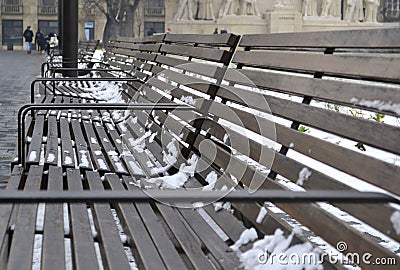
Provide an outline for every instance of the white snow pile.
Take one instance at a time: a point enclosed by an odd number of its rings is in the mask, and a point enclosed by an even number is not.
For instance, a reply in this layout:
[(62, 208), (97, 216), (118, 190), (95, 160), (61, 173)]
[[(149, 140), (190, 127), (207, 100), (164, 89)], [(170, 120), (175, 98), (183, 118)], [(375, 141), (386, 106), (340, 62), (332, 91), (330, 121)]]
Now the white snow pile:
[(302, 186), (303, 186), (304, 182), (307, 180), (308, 180), (312, 173), (307, 167), (304, 167), (299, 173), (299, 177), (296, 183), (297, 185)]
[[(286, 238), (283, 231), (281, 229), (277, 229), (273, 235), (267, 235), (262, 239), (254, 242), (252, 249), (245, 252), (240, 255), (240, 260), (245, 270), (262, 270), (266, 269), (283, 270), (322, 270), (323, 266), (319, 262), (319, 250), (315, 249), (309, 242), (290, 246), (294, 236), (294, 234), (299, 232), (299, 229), (295, 228), (290, 235)], [(301, 258), (307, 258), (304, 260)]]
[(393, 227), (398, 235), (400, 235), (400, 211), (397, 211), (392, 214), (390, 219), (392, 223)]
[(180, 188), (186, 183), (189, 178), (194, 176), (195, 171), (198, 160), (198, 158), (196, 155), (192, 155), (192, 157), (185, 163), (181, 164), (179, 171), (176, 174), (167, 176), (147, 179), (145, 181), (158, 187), (161, 189), (176, 189)]
[(104, 50), (95, 50), (95, 51), (92, 56), (92, 62), (102, 61), (104, 53)]
[(98, 164), (100, 168), (100, 169), (107, 170), (108, 168), (104, 160), (102, 159), (97, 159)]
[(180, 99), (181, 101), (186, 103), (190, 105), (195, 105), (195, 101), (192, 96), (182, 96)]
[(28, 159), (30, 161), (34, 161), (35, 160), (37, 156), (37, 152), (35, 151), (31, 151), (31, 152)]
[(131, 146), (139, 153), (140, 153), (144, 152), (145, 148), (146, 148), (145, 143), (146, 138), (150, 137), (152, 135), (151, 131), (148, 131), (145, 133), (140, 137), (135, 139), (133, 138), (129, 138), (128, 140)]
[(87, 155), (87, 151), (85, 150), (81, 150), (79, 151), (81, 155), (81, 164), (79, 164), (79, 167), (89, 167), (89, 160)]
[(256, 230), (253, 228), (249, 228), (251, 229), (247, 229), (242, 232), (239, 239), (232, 245), (230, 247), (233, 251), (237, 252), (241, 246), (245, 245), (251, 242), (252, 242), (258, 238)]
[(205, 180), (208, 184), (201, 189), (204, 191), (212, 191), (214, 189), (216, 182), (218, 178), (218, 175), (213, 171), (207, 175), (207, 176)]
[(223, 138), (223, 142), (226, 143), (227, 143), (228, 139), (229, 139), (229, 135), (226, 133)]
[(66, 156), (65, 159), (64, 163), (67, 165), (69, 165), (73, 163), (72, 158), (68, 156)]
[(381, 110), (394, 112), (399, 115), (400, 115), (400, 104), (388, 102), (386, 102), (379, 100), (366, 100), (364, 99), (360, 100), (354, 97), (351, 99), (351, 103), (360, 105)]
[(99, 100), (105, 101), (109, 103), (122, 103), (124, 102), (121, 95), (120, 86), (117, 84), (109, 82), (105, 82), (100, 88), (101, 89), (91, 89), (92, 93), (90, 94), (95, 98)]
[(215, 213), (216, 212), (217, 212), (223, 209), (229, 212), (233, 213), (233, 209), (231, 208), (232, 206), (230, 202), (217, 202), (213, 203)]
[[(233, 215), (233, 209), (230, 207), (232, 206), (230, 202), (222, 202), (221, 201), (213, 203), (214, 208), (215, 212), (217, 212), (223, 209), (224, 209), (232, 213)], [(228, 191), (228, 188), (225, 184), (223, 187), (222, 185), (221, 191)], [(233, 189), (232, 187), (231, 191)]]
[(155, 138), (156, 137), (158, 132), (154, 132), (154, 134), (153, 132), (149, 139), (149, 143), (153, 143)]
[(176, 145), (177, 143), (176, 139), (173, 138), (167, 145), (166, 147), (166, 151), (163, 151), (163, 160), (166, 165), (164, 167), (158, 168), (154, 168), (151, 170), (151, 174), (158, 174), (167, 172), (177, 161), (178, 151), (178, 149)]
[(261, 207), (258, 215), (256, 221), (259, 224), (261, 224), (268, 212), (266, 208), (265, 207)]
[(50, 153), (47, 158), (47, 162), (52, 163), (56, 158), (54, 154), (52, 153)]

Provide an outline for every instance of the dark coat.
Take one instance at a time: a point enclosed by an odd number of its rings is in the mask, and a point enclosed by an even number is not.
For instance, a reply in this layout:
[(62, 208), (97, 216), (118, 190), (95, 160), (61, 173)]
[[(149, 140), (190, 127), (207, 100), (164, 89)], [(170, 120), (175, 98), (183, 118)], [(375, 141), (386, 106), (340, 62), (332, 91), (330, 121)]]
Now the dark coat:
[(26, 29), (23, 34), (23, 38), (24, 37), (26, 42), (32, 42), (34, 34), (32, 30), (28, 29)]
[(45, 39), (43, 33), (39, 31), (38, 31), (35, 36), (35, 44), (36, 42), (39, 46), (44, 47), (45, 43)]

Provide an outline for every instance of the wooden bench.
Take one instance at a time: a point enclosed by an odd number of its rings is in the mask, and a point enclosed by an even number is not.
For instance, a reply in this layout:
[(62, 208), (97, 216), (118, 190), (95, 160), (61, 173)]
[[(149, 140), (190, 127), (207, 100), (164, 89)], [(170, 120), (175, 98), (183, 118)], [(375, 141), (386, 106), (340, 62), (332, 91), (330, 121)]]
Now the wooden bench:
[[(92, 68), (95, 63), (102, 63), (99, 61), (103, 59), (93, 59), (94, 53), (95, 55), (96, 50), (101, 49), (99, 40), (80, 40), (78, 44), (78, 52), (77, 63), (81, 70), (85, 65), (88, 68)], [(59, 53), (55, 53), (54, 48), (51, 51), (49, 56), (46, 62), (42, 63), (41, 68), (41, 76), (44, 77), (50, 76), (54, 76), (53, 69), (61, 68), (63, 63), (62, 57)]]
[(79, 58), (81, 61), (90, 60), (92, 59), (93, 53), (97, 50), (95, 49), (99, 49), (100, 45), (100, 40), (80, 40), (78, 44), (78, 52)]
[[(381, 30), (259, 35), (244, 35), (234, 54), (237, 41), (234, 36), (166, 35), (156, 53), (150, 53), (141, 67), (153, 71), (135, 87), (123, 89), (123, 96), (133, 107), (125, 117), (103, 117), (107, 107), (86, 111), (76, 103), (86, 98), (49, 95), (41, 100), (50, 104), (48, 108), (38, 106), (37, 111), (25, 125), (30, 140), (25, 167), (15, 166), (8, 186), (9, 202), (30, 191), (21, 204), (2, 204), (0, 209), (1, 269), (30, 269), (38, 255), (42, 267), (100, 268), (129, 269), (136, 265), (141, 269), (240, 269), (243, 260), (251, 270), (269, 255), (269, 270), (279, 266), (278, 255), (311, 253), (322, 261), (323, 269), (345, 269), (345, 264), (358, 263), (364, 269), (376, 269), (376, 259), (386, 260), (385, 269), (396, 269), (399, 262), (398, 206), (399, 202), (398, 126), (399, 82), (399, 29)], [(166, 189), (182, 187), (175, 194), (177, 205), (185, 194), (182, 189), (188, 190), (193, 197), (189, 202), (196, 210), (167, 206), (171, 201), (161, 194), (143, 203), (140, 188), (149, 193), (161, 186)], [(222, 203), (209, 204), (202, 200), (206, 190), (227, 190), (236, 189), (222, 199)], [(174, 110), (155, 107), (143, 110), (133, 105), (155, 106), (184, 105), (188, 107)], [(264, 243), (246, 244), (245, 239), (264, 238)], [(339, 258), (335, 249), (348, 255)], [(61, 198), (66, 190), (70, 200)], [(197, 163), (195, 174), (190, 166)], [(60, 107), (72, 101), (71, 107)], [(114, 104), (108, 104), (111, 115)], [(39, 248), (34, 248), (35, 243), (42, 243)]]

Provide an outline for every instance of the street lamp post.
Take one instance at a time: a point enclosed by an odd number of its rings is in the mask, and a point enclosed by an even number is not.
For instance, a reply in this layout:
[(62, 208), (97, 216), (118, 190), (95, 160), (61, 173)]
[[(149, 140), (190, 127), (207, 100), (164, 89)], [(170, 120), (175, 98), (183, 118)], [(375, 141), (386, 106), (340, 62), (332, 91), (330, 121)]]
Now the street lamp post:
[[(67, 1), (63, 1), (62, 8), (62, 37), (61, 37), (63, 45), (63, 68), (77, 68), (77, 64), (78, 56), (77, 58), (78, 50), (78, 0), (69, 0)], [(76, 76), (78, 72), (74, 71), (65, 71), (64, 74), (66, 76)]]

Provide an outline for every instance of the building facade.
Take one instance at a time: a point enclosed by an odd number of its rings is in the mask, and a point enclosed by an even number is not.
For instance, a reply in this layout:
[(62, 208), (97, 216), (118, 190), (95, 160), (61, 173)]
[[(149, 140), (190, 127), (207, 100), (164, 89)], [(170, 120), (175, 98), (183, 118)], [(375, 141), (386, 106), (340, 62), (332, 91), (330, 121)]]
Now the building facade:
[[(26, 27), (30, 26), (34, 33), (39, 29), (46, 35), (52, 32), (58, 34), (58, 0), (0, 0), (1, 7), (0, 14), (0, 32), (1, 48), (4, 50), (21, 50), (23, 47), (23, 41), (22, 34)], [(101, 39), (105, 23), (105, 16), (99, 11), (94, 8), (88, 9), (84, 9), (80, 2), (79, 11), (79, 39)]]
[[(1, 9), (0, 10), (0, 35), (1, 45), (0, 49), (7, 50), (19, 50), (23, 49), (23, 41), (22, 34), (28, 25), (35, 33), (39, 28), (46, 35), (51, 32), (58, 33), (58, 0), (0, 0)], [(133, 30), (130, 31), (132, 36), (142, 37), (148, 35), (152, 30), (155, 33), (161, 33), (165, 32), (165, 5), (164, 0), (142, 0), (134, 14), (134, 19)], [(79, 22), (78, 29), (79, 40), (92, 39), (102, 40), (104, 27), (106, 22), (106, 17), (99, 9), (94, 6), (84, 6), (84, 0), (79, 0), (79, 13), (78, 18)]]
[[(141, 37), (153, 34), (166, 32), (169, 27), (172, 33), (212, 33), (216, 27), (220, 29), (225, 26), (231, 26), (228, 30), (237, 31), (237, 33), (267, 33), (275, 31), (268, 21), (268, 16), (284, 17), (287, 21), (280, 21), (276, 24), (280, 27), (285, 25), (284, 31), (311, 31), (318, 30), (320, 23), (331, 24), (330, 20), (316, 21), (316, 16), (322, 17), (324, 0), (314, 0), (317, 12), (314, 17), (309, 14), (305, 15), (305, 0), (255, 0), (250, 2), (257, 3), (258, 11), (248, 11), (253, 15), (258, 12), (259, 16), (235, 16), (240, 14), (240, 3), (249, 1), (237, 0), (141, 0), (139, 5), (134, 15), (133, 29), (128, 34), (137, 37)], [(58, 0), (0, 0), (0, 30), (1, 50), (11, 49), (18, 50), (23, 49), (23, 42), (22, 33), (29, 24), (35, 33), (40, 28), (45, 35), (51, 32), (58, 33)], [(83, 5), (84, 0), (79, 0), (79, 39), (102, 39), (106, 18), (104, 14), (94, 6), (88, 7)], [(400, 22), (400, 0), (380, 0), (377, 15), (377, 22)], [(349, 0), (337, 0), (340, 6), (342, 18), (337, 18), (342, 21), (335, 24), (340, 26), (345, 24), (345, 6)], [(269, 12), (280, 5), (291, 7), (291, 11), (287, 9), (282, 10), (275, 14)], [(232, 3), (227, 11), (227, 16), (221, 16), (222, 8), (228, 2)], [(366, 0), (359, 0), (364, 2), (364, 13), (368, 12), (365, 8), (370, 1)], [(290, 18), (293, 22), (291, 27), (286, 27)], [(190, 4), (192, 21), (189, 17), (188, 8)], [(240, 26), (246, 24), (251, 25), (250, 28)], [(331, 27), (323, 30), (332, 30), (337, 28)], [(181, 11), (180, 17), (177, 21), (177, 14)], [(182, 2), (186, 6), (181, 10)], [(209, 5), (213, 10), (210, 15)]]
[(342, 30), (387, 27), (397, 27), (400, 20), (400, 0), (166, 0), (166, 27), (171, 28), (173, 33), (209, 34), (226, 27), (229, 32), (240, 34), (261, 34), (283, 32), (296, 32)]

